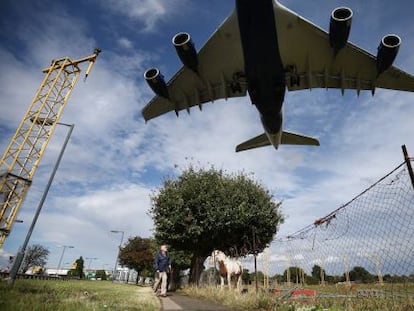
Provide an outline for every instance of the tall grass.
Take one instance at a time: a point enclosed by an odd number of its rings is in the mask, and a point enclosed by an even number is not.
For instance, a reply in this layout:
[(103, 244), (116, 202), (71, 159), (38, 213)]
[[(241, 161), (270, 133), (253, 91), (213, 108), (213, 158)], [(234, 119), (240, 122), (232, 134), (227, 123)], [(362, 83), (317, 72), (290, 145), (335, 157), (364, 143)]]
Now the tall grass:
[(0, 282), (0, 310), (5, 311), (83, 311), (96, 310), (149, 311), (160, 310), (160, 303), (153, 293), (151, 288), (139, 287), (133, 285), (119, 284), (115, 284), (103, 281), (57, 281), (49, 280), (45, 281), (39, 280), (17, 280), (11, 288), (5, 281)]
[(298, 299), (293, 298), (288, 295), (277, 296), (272, 293), (261, 291), (257, 294), (253, 288), (250, 288), (248, 293), (242, 294), (235, 291), (229, 291), (226, 287), (223, 291), (216, 287), (190, 287), (183, 289), (183, 293), (192, 296), (216, 302), (220, 304), (235, 308), (242, 310), (281, 311), (368, 311), (380, 310), (405, 311), (414, 310), (414, 293), (411, 291), (414, 287), (400, 286), (393, 286), (382, 288), (385, 294), (381, 297), (358, 297), (357, 293), (344, 288), (342, 293), (338, 293), (338, 288), (332, 287), (311, 287), (318, 292), (317, 297), (308, 299)]
[(240, 309), (249, 310), (271, 310), (274, 305), (274, 297), (271, 296), (262, 292), (257, 293), (252, 290), (245, 294), (241, 294), (235, 291), (231, 291), (226, 288), (222, 290), (216, 287), (187, 287), (182, 290), (182, 293), (191, 296), (213, 301), (220, 304)]

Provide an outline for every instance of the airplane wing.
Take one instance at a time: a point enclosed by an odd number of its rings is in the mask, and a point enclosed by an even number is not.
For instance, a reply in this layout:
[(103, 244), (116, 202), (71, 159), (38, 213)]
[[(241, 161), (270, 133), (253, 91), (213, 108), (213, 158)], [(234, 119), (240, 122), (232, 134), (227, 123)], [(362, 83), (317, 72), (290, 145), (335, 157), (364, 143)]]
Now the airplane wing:
[(315, 88), (337, 88), (343, 91), (347, 89), (370, 90), (374, 91), (376, 87), (406, 91), (414, 91), (414, 77), (407, 73), (393, 66), (377, 77), (376, 60), (375, 56), (353, 44), (349, 43), (335, 55), (330, 45), (328, 33), (305, 19), (276, 2), (275, 7), (275, 17), (277, 25), (279, 44), (282, 60), (287, 71), (286, 76), (287, 87), (290, 91)]
[(175, 110), (178, 117), (178, 112), (185, 109), (189, 112), (191, 106), (198, 106), (201, 110), (202, 104), (218, 99), (245, 96), (246, 94), (247, 84), (244, 77), (244, 62), (240, 40), (240, 36), (238, 25), (237, 15), (235, 10), (213, 34), (198, 53), (198, 75), (194, 72), (186, 67), (182, 67), (167, 84), (170, 100), (156, 95), (142, 111), (142, 114), (146, 121), (171, 111)]

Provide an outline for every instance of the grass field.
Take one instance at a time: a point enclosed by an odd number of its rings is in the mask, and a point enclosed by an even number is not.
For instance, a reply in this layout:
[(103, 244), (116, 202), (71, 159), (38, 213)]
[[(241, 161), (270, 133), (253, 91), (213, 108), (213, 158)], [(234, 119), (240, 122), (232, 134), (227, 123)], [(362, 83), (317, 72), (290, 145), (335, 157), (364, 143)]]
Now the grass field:
[[(405, 311), (414, 310), (414, 284), (406, 285), (402, 284), (396, 285), (389, 284), (382, 286), (370, 285), (359, 285), (353, 288), (330, 286), (323, 287), (315, 286), (306, 287), (317, 291), (317, 296), (313, 298), (302, 299), (289, 297), (289, 290), (283, 291), (277, 295), (263, 291), (256, 294), (254, 288), (250, 287), (248, 293), (242, 294), (232, 291), (230, 292), (226, 289), (222, 291), (216, 287), (207, 287), (201, 288), (189, 287), (184, 289), (182, 293), (192, 296), (214, 301), (221, 304), (244, 310), (288, 311), (340, 311), (344, 310), (348, 311), (369, 311), (380, 310)], [(382, 294), (376, 297), (370, 296), (371, 291), (377, 291)]]
[(151, 311), (160, 310), (160, 304), (159, 300), (148, 287), (139, 287), (134, 285), (116, 284), (106, 281), (57, 281), (49, 280), (45, 281), (39, 280), (17, 280), (13, 287), (9, 287), (5, 281), (0, 281), (0, 311), (90, 311), (107, 310), (116, 311), (120, 310), (125, 311)]

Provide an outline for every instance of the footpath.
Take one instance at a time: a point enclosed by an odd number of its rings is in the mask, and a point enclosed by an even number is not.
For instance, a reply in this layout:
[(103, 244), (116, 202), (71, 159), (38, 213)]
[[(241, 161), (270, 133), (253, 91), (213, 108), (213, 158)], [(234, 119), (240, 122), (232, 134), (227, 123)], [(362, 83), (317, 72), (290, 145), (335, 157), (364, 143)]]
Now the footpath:
[(212, 302), (204, 300), (177, 294), (174, 293), (164, 298), (160, 298), (162, 305), (162, 311), (172, 311), (176, 310), (193, 311), (238, 311), (238, 310), (216, 304)]

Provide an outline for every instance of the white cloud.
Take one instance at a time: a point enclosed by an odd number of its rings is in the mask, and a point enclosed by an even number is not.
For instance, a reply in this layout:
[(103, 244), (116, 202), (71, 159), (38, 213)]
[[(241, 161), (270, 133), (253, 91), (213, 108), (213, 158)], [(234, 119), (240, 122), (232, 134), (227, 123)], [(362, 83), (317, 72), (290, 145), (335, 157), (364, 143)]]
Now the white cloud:
[(289, 258), (285, 255), (274, 254), (270, 256), (270, 262), (274, 262), (275, 263), (279, 262), (281, 263), (285, 263), (289, 261)]
[(134, 46), (132, 41), (124, 37), (120, 37), (118, 41), (118, 45), (122, 48), (126, 49), (130, 49)]
[(143, 31), (153, 31), (157, 27), (157, 23), (168, 17), (177, 9), (182, 8), (185, 0), (166, 1), (156, 0), (103, 0), (101, 3), (113, 12), (123, 15), (133, 20), (144, 23), (144, 27)]

